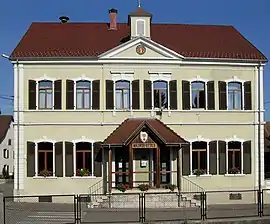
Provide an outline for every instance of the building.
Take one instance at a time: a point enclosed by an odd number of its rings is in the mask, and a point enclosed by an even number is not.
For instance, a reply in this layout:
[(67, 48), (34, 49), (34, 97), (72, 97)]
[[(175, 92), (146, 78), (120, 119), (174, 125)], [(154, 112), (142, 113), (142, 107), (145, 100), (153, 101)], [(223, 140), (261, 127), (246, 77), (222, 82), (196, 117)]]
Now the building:
[(13, 117), (9, 115), (0, 115), (0, 152), (1, 150), (0, 163), (1, 175), (3, 176), (4, 172), (10, 175), (8, 176), (12, 176), (14, 171), (13, 163), (14, 157), (14, 152), (13, 135), (14, 131), (13, 126)]
[(136, 11), (129, 14), (127, 23), (117, 23), (117, 10), (113, 9), (109, 11), (110, 23), (71, 23), (68, 17), (60, 17), (61, 22), (47, 23), (33, 23), (12, 53), (10, 59), (14, 66), (15, 125), (15, 145), (19, 145), (19, 154), (15, 153), (15, 193), (24, 195), (86, 193), (94, 186), (109, 192), (121, 182), (134, 188), (143, 182), (157, 188), (169, 183), (175, 184), (182, 190), (184, 181), (189, 181), (191, 187), (184, 190), (193, 190), (197, 186), (206, 190), (247, 189), (257, 189), (259, 181), (259, 156), (261, 160), (261, 184), (265, 186), (263, 154), (264, 144), (263, 79), (264, 66), (267, 61), (266, 57), (232, 26), (173, 24), (152, 24), (152, 15), (139, 7)]

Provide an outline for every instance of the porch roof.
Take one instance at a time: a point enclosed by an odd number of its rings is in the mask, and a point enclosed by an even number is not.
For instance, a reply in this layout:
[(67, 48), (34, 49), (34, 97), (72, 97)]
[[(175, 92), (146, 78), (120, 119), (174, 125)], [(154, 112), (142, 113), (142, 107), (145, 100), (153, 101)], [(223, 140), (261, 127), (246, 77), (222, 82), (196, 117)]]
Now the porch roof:
[(114, 130), (104, 141), (102, 145), (105, 146), (127, 146), (140, 132), (143, 128), (146, 128), (154, 134), (162, 143), (166, 145), (179, 146), (179, 145), (189, 143), (181, 137), (179, 135), (158, 119), (129, 119), (131, 118), (127, 119)]

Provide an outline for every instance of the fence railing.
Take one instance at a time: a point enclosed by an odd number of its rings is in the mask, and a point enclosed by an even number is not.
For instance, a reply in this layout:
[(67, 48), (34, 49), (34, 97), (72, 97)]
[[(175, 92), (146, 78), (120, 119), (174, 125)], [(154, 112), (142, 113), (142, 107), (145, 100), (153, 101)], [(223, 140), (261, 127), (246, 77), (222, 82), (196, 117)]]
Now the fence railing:
[(56, 222), (61, 224), (68, 223), (96, 223), (100, 222), (115, 223), (147, 222), (164, 221), (187, 221), (191, 220), (224, 219), (251, 217), (258, 219), (270, 218), (270, 190), (243, 190), (221, 191), (202, 191), (192, 192), (169, 191), (163, 192), (155, 192), (149, 191), (137, 193), (114, 193), (110, 194), (96, 193), (95, 196), (89, 194), (83, 195), (49, 195), (19, 196), (3, 197), (3, 218), (0, 222), (6, 224), (29, 223), (38, 223), (43, 224)]

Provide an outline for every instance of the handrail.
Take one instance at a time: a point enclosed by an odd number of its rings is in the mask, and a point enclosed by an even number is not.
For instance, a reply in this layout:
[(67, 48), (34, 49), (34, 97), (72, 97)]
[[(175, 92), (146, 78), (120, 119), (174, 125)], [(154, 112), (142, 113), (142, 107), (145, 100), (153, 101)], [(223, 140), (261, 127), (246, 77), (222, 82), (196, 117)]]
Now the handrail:
[(183, 176), (182, 177), (181, 185), (182, 185), (180, 189), (181, 192), (188, 192), (186, 193), (190, 192), (197, 193), (205, 192), (205, 189), (200, 186), (187, 178)]
[(103, 179), (100, 180), (93, 185), (89, 187), (89, 193), (90, 195), (103, 194)]

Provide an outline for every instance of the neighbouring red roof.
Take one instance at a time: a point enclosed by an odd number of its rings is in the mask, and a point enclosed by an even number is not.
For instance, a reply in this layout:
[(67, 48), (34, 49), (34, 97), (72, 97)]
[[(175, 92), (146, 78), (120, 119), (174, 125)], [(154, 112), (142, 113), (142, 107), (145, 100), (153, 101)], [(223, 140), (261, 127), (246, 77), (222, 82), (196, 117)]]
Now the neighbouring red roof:
[(165, 143), (163, 144), (176, 144), (187, 143), (186, 141), (171, 129), (158, 119), (127, 119), (118, 127), (104, 140), (103, 145), (127, 145), (129, 140), (136, 137), (139, 132), (145, 127), (151, 129), (151, 131), (155, 133), (159, 139)]
[(10, 115), (0, 115), (0, 144), (3, 141), (6, 135), (12, 121), (13, 121), (13, 117)]
[[(118, 30), (109, 30), (109, 25), (105, 23), (33, 23), (29, 28), (11, 55), (12, 59), (19, 58), (58, 57), (95, 57), (123, 43), (121, 40), (129, 38), (130, 30), (129, 24), (124, 23), (117, 23)], [(151, 24), (151, 39), (156, 42), (186, 57), (195, 58), (230, 59), (266, 61), (266, 57), (232, 26), (209, 25), (165, 24)]]

